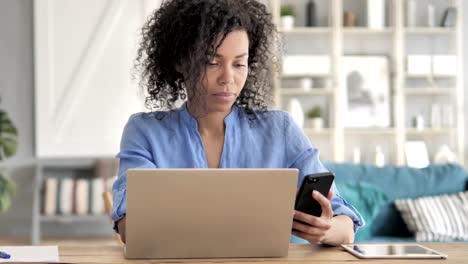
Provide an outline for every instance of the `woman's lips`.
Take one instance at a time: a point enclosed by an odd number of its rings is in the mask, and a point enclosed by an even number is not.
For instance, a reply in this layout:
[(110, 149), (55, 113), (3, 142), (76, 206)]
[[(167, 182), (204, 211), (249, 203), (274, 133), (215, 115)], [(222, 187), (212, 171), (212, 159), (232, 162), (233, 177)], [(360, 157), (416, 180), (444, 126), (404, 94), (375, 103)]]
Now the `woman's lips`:
[(230, 102), (234, 97), (234, 93), (225, 92), (222, 92), (218, 93), (212, 94), (216, 99), (217, 100), (223, 102)]

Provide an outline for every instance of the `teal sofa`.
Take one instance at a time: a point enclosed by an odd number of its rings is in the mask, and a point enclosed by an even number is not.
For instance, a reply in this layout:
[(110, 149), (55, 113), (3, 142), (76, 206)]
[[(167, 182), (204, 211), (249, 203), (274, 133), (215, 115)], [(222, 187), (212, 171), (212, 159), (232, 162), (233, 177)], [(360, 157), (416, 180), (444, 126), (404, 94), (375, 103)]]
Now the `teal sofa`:
[(454, 164), (434, 165), (421, 169), (405, 167), (387, 166), (380, 168), (373, 165), (325, 163), (325, 167), (336, 174), (336, 183), (341, 195), (361, 213), (367, 224), (356, 232), (355, 241), (361, 242), (365, 241), (376, 242), (411, 242), (416, 240), (407, 227), (393, 203), (395, 199), (406, 198), (415, 198), (425, 196), (431, 196), (464, 191), (468, 188), (468, 175), (464, 168)]

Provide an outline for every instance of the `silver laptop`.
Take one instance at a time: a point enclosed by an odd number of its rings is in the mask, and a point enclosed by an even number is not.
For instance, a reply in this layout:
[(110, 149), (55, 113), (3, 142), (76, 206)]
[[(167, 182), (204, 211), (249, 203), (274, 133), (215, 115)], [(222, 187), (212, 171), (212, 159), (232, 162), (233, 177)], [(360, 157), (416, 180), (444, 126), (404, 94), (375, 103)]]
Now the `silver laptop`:
[(291, 232), (298, 173), (297, 169), (129, 169), (127, 176), (127, 203), (125, 256), (130, 259), (139, 258), (230, 258), (253, 257), (281, 257), (287, 255)]

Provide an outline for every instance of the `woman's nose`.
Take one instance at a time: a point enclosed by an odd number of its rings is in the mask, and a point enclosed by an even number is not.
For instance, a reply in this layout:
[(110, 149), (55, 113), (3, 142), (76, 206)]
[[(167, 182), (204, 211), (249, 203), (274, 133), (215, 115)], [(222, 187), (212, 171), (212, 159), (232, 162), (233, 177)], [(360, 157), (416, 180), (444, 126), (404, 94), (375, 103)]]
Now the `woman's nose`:
[(227, 66), (223, 67), (221, 74), (219, 78), (219, 82), (224, 85), (225, 84), (230, 84), (234, 82), (234, 74), (233, 70), (230, 66)]

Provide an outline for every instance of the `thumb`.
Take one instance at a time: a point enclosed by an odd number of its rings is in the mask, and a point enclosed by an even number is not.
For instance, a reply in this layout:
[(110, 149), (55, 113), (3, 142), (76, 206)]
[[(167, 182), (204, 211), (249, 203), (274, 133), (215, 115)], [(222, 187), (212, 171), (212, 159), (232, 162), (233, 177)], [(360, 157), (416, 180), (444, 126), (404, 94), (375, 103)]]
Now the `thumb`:
[(332, 200), (332, 199), (334, 195), (335, 194), (331, 191), (330, 190), (327, 196), (328, 200)]

